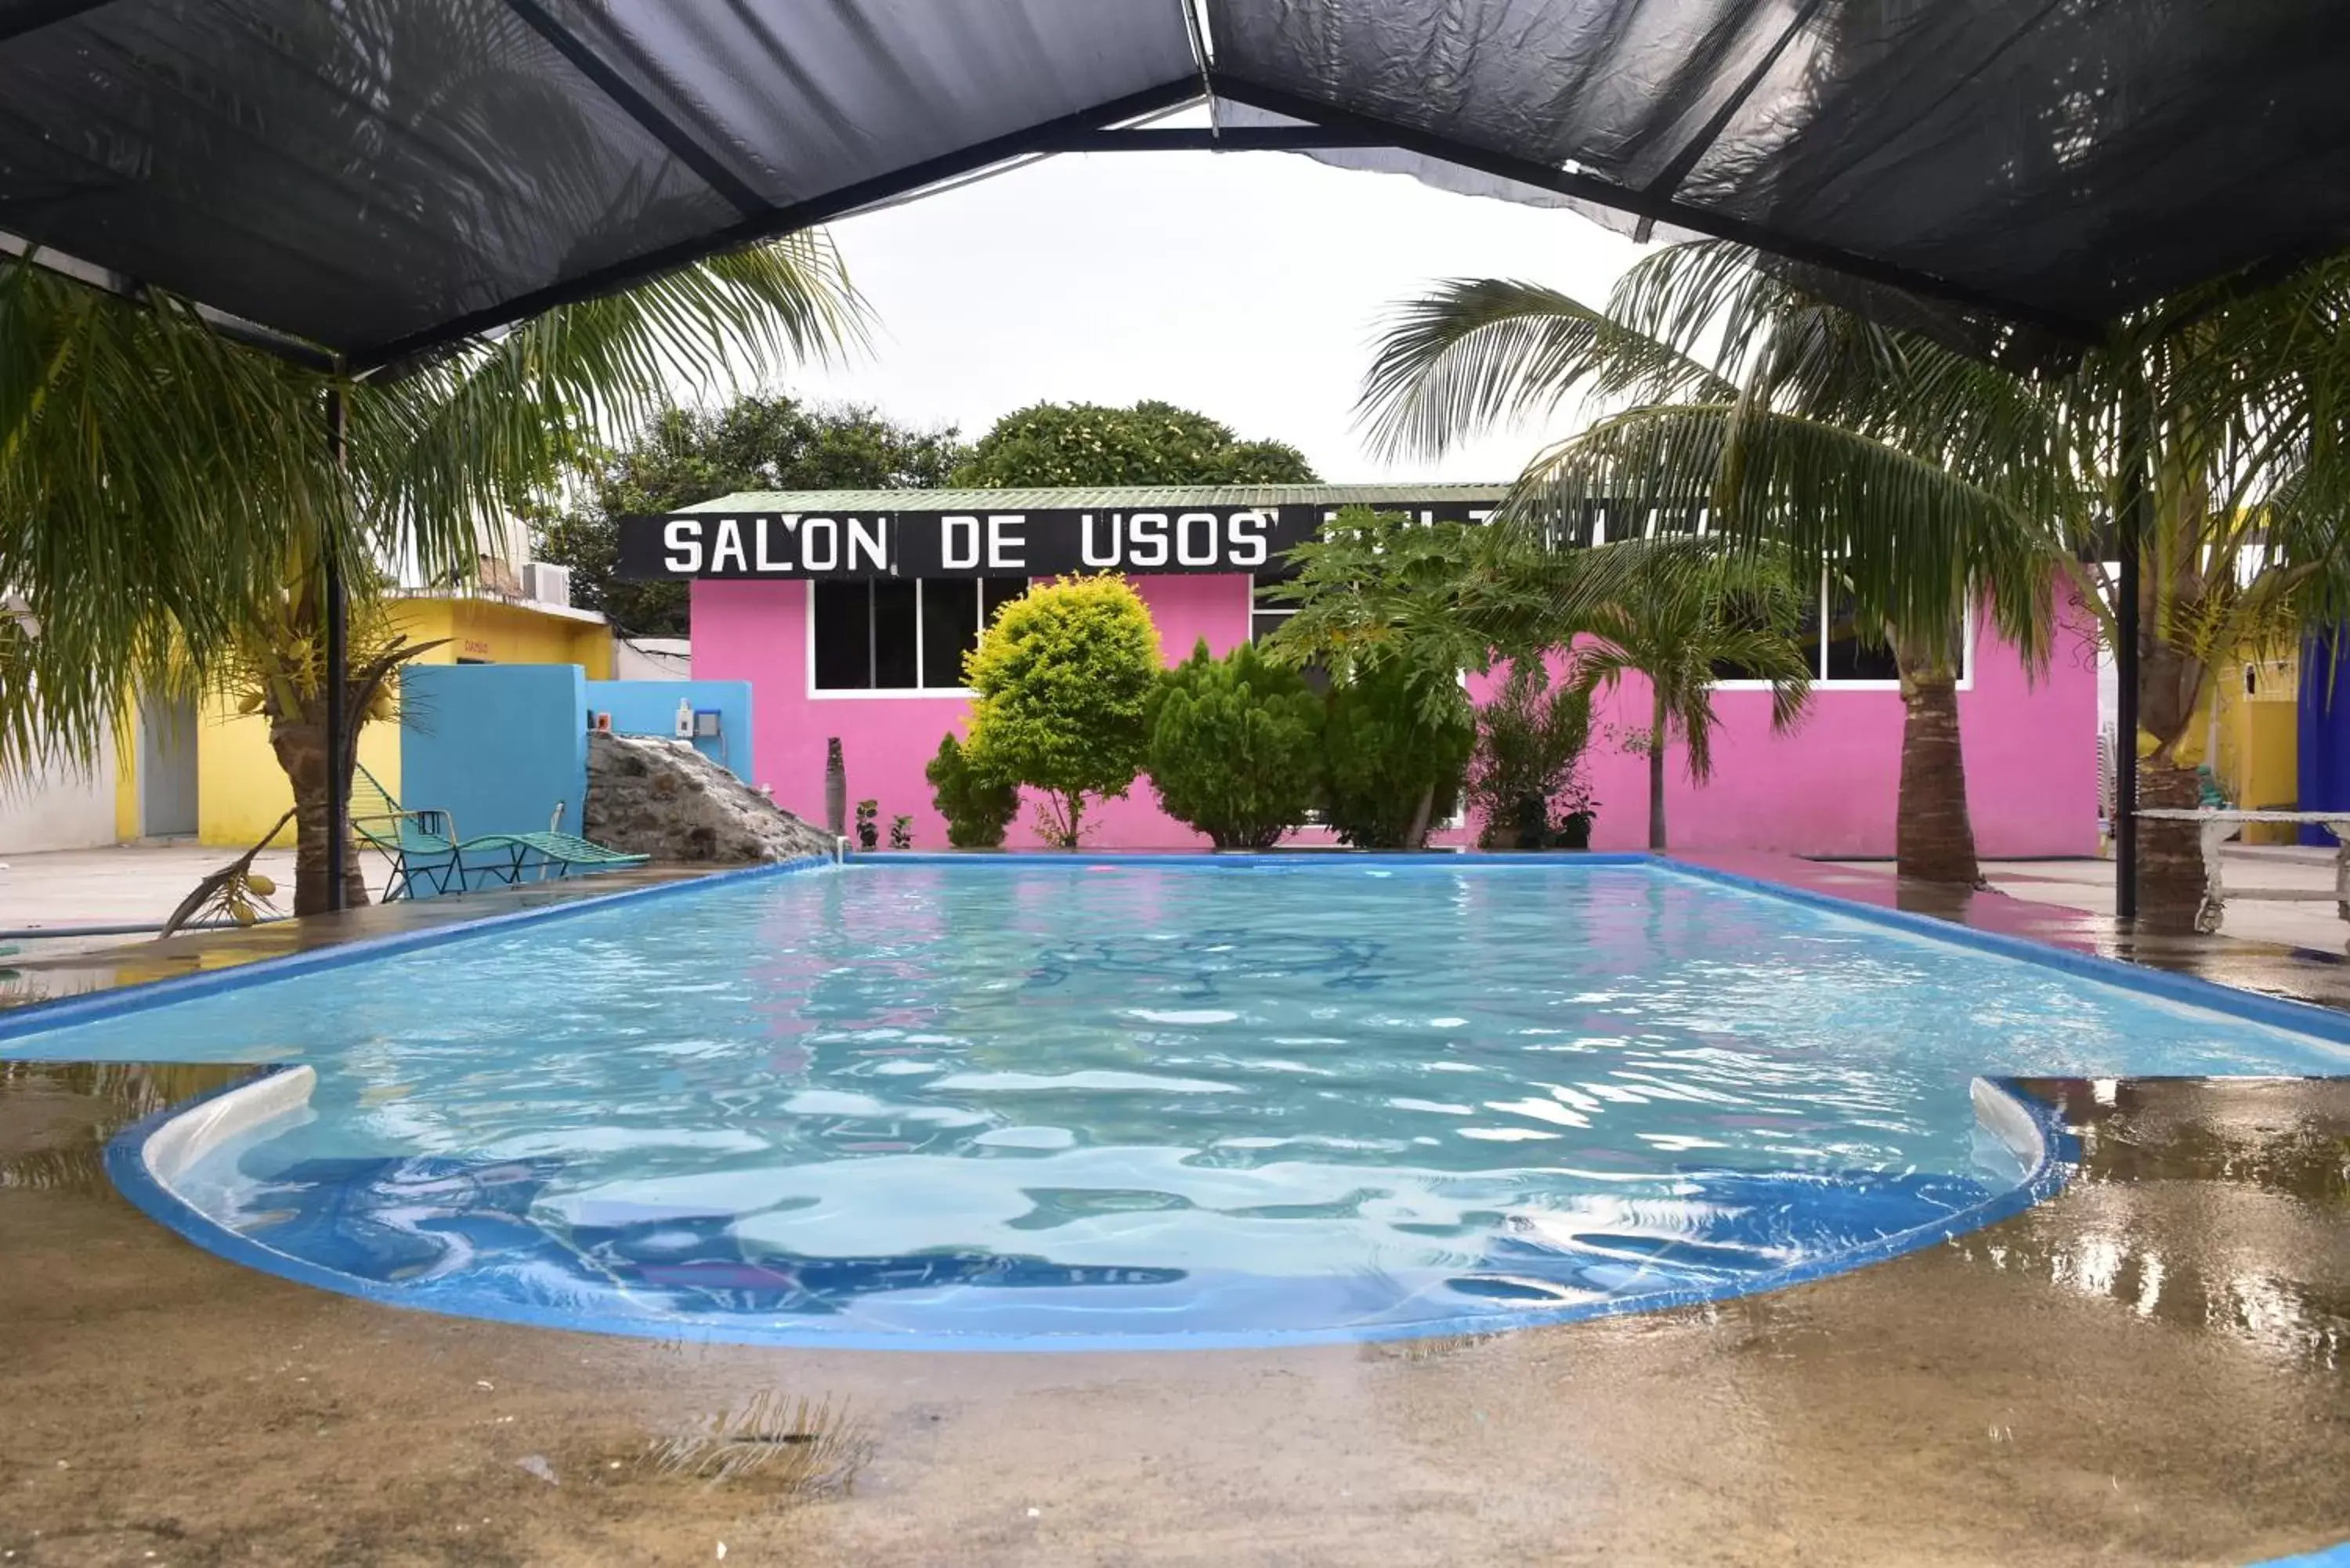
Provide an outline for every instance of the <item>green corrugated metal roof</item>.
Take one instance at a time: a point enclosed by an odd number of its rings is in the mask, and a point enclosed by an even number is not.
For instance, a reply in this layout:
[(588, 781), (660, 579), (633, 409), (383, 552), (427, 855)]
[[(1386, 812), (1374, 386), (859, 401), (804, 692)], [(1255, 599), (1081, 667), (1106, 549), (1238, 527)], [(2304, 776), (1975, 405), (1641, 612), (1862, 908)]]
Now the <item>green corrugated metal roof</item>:
[(891, 512), (954, 512), (1154, 509), (1222, 506), (1379, 506), (1444, 501), (1500, 503), (1511, 493), (1509, 484), (1426, 483), (1284, 485), (1046, 487), (989, 489), (916, 489), (739, 493), (681, 509), (687, 511), (816, 514)]

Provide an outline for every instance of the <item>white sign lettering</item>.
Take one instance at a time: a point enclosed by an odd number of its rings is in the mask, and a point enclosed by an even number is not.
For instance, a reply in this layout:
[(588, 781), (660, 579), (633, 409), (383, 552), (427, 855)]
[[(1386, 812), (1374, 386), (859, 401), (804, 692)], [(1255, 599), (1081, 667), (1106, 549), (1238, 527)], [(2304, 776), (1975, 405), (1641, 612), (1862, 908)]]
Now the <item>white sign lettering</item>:
[(988, 565), (991, 571), (1018, 569), (1024, 566), (1024, 535), (1014, 531), (1024, 522), (1024, 514), (991, 514), (988, 519)]
[(981, 550), (980, 519), (972, 514), (948, 514), (942, 518), (941, 564), (949, 570), (971, 571), (978, 566)]

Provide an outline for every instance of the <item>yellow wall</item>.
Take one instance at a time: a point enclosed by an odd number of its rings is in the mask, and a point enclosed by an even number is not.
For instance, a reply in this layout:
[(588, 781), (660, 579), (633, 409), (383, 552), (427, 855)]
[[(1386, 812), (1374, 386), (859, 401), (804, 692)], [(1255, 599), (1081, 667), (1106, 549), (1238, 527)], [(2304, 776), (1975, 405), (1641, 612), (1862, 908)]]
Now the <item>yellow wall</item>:
[[(436, 643), (415, 662), (575, 663), (584, 667), (588, 680), (610, 680), (614, 656), (609, 627), (494, 600), (419, 598), (396, 601), (398, 624), (413, 641)], [(235, 712), (234, 701), (213, 697), (200, 709), (198, 737), (198, 831), (203, 844), (245, 848), (257, 840), (292, 804), (290, 787), (268, 744), (265, 720)], [(394, 797), (400, 789), (400, 732), (396, 721), (364, 724), (359, 741), (359, 760)], [(136, 832), (136, 784), (126, 768), (118, 784), (118, 826), (130, 811), (129, 837)], [(294, 841), (290, 826), (275, 842), (289, 845)]]
[[(2216, 717), (2217, 743), (2213, 770), (2232, 800), (2244, 808), (2290, 807), (2297, 800), (2297, 653), (2290, 645), (2270, 651), (2271, 658), (2241, 660), (2223, 670), (2212, 689), (2212, 712)], [(2295, 830), (2289, 826), (2254, 826), (2246, 829), (2245, 841), (2293, 843)]]
[(135, 698), (123, 702), (118, 717), (115, 736), (116, 768), (114, 803), (115, 826), (119, 840), (128, 842), (140, 836), (141, 826), (138, 774), (140, 708)]

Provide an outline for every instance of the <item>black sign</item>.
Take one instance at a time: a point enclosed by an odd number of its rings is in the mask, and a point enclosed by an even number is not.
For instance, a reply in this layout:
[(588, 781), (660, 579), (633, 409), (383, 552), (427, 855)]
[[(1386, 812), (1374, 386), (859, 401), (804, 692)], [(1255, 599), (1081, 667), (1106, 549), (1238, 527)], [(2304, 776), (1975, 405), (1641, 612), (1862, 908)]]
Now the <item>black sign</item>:
[[(1142, 575), (1236, 573), (1279, 576), (1286, 552), (1337, 515), (1337, 508), (1322, 506), (1225, 507), (955, 513), (909, 511), (858, 514), (699, 512), (619, 518), (619, 576), (630, 580), (673, 578), (942, 578), (1008, 576), (1048, 576), (1107, 571)], [(1426, 522), (1484, 522), (1495, 509), (1493, 504), (1445, 501), (1378, 506)]]

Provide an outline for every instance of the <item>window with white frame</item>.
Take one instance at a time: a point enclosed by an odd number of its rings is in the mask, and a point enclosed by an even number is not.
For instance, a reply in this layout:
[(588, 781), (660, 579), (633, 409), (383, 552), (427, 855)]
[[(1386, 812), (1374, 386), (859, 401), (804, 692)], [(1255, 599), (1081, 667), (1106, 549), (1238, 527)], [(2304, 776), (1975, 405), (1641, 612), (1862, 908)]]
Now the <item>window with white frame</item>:
[(1029, 586), (1027, 577), (993, 576), (964, 579), (816, 581), (810, 585), (810, 633), (814, 690), (819, 692), (930, 691), (947, 696), (963, 691), (962, 659), (1002, 606), (1024, 595)]
[[(1800, 628), (1791, 636), (1806, 654), (1814, 687), (1884, 688), (1898, 685), (1900, 672), (1892, 649), (1881, 640), (1864, 633), (1851, 595), (1831, 588), (1824, 572), (1820, 591), (1805, 597)], [(1961, 685), (1968, 684), (1973, 617), (1968, 615), (1957, 640), (1957, 675)], [(1723, 665), (1715, 670), (1722, 684), (1761, 684), (1754, 671)]]

